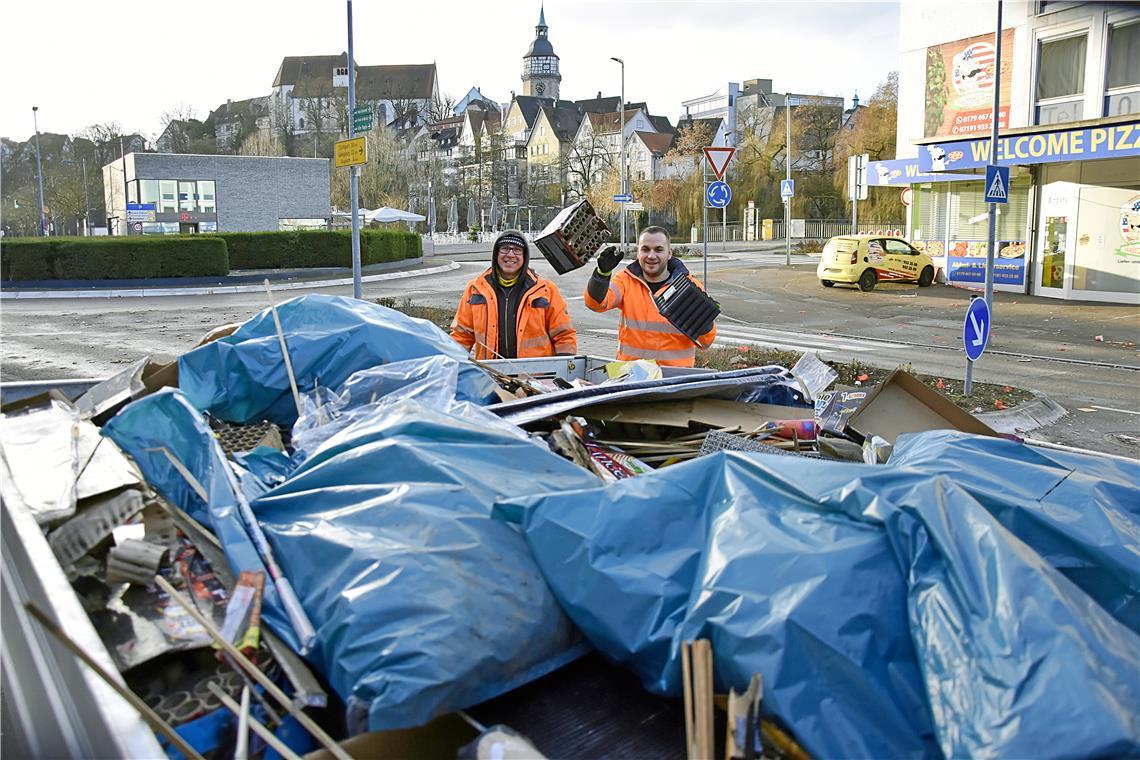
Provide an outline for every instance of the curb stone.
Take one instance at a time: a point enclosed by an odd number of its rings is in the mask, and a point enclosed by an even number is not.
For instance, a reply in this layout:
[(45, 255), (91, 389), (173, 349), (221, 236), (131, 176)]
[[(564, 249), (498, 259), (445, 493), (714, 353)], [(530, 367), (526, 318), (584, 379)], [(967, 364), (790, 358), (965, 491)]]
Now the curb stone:
[[(173, 288), (117, 288), (97, 290), (55, 291), (5, 291), (0, 294), (0, 300), (15, 299), (110, 298), (133, 297), (153, 297), (263, 292), (264, 284), (255, 284)], [(369, 275), (361, 277), (362, 283), (408, 278), (445, 272), (460, 268), (460, 263), (452, 261), (442, 266)], [(274, 291), (292, 290), (306, 288), (320, 288), (340, 286), (354, 283), (350, 277), (328, 280), (275, 281), (271, 286)]]

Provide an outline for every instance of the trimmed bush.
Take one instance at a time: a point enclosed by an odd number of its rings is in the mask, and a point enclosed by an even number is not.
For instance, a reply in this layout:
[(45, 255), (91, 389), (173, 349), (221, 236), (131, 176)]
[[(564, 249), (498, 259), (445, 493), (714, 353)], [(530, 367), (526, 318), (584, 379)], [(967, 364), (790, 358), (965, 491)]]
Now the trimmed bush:
[[(230, 266), (234, 269), (263, 269), (333, 267), (351, 267), (351, 233), (347, 231), (306, 230), (299, 231), (235, 233), (222, 232), (214, 235), (225, 240), (229, 250)], [(366, 265), (422, 256), (422, 244), (417, 234), (405, 231), (361, 229), (361, 263)]]
[(162, 236), (139, 236), (97, 238), (83, 237), (62, 237), (7, 239), (0, 242), (0, 276), (6, 281), (131, 279), (173, 277), (224, 276), (230, 269), (225, 241), (210, 235)]

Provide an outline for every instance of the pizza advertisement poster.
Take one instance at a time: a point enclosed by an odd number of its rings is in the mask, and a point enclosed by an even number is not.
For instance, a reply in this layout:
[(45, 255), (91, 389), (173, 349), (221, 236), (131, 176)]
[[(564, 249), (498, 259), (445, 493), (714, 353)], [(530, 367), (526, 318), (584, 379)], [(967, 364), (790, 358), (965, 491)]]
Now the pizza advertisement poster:
[[(997, 71), (994, 38), (992, 33), (927, 48), (924, 137), (970, 135), (990, 132), (993, 108), (993, 91)], [(1014, 29), (1005, 29), (1002, 34), (1002, 62), (1000, 73), (999, 129), (1008, 127), (1010, 95), (1012, 89)]]

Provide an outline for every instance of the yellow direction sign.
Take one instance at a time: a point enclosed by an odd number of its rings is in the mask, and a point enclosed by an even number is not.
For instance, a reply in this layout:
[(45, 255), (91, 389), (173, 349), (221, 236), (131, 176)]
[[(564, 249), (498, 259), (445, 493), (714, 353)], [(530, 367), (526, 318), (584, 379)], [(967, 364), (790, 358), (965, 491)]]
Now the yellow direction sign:
[(366, 140), (364, 136), (351, 139), (336, 141), (334, 148), (334, 165), (339, 168), (366, 163)]

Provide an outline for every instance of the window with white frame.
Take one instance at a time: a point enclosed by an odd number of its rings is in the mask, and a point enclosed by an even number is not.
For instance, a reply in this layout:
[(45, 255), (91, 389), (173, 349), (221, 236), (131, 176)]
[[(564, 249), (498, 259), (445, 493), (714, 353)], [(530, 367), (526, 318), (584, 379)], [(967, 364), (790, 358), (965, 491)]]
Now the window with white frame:
[(1083, 34), (1057, 39), (1040, 41), (1039, 48), (1036, 93), (1036, 124), (1043, 125), (1062, 123), (1080, 120), (1083, 116), (1085, 73), (1087, 56), (1088, 34)]
[(1108, 32), (1106, 63), (1106, 79), (1104, 105), (1104, 115), (1111, 116), (1140, 113), (1140, 21), (1132, 21), (1128, 23), (1110, 26)]

